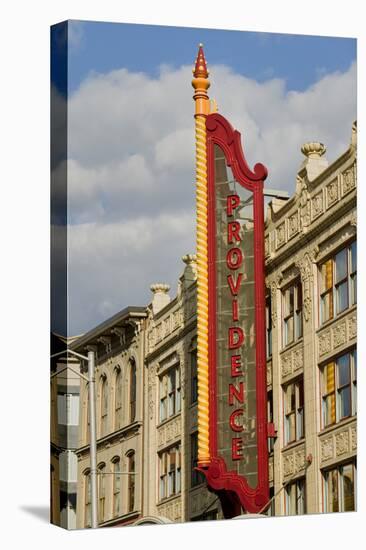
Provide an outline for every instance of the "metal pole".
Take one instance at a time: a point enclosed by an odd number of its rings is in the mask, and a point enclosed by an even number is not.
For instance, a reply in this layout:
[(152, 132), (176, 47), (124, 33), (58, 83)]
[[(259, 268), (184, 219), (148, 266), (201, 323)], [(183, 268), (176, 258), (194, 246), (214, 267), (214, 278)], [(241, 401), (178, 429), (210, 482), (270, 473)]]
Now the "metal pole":
[(89, 386), (89, 402), (90, 424), (90, 473), (91, 495), (91, 528), (98, 528), (98, 506), (97, 483), (97, 456), (96, 433), (96, 422), (95, 399), (95, 357), (93, 351), (88, 351), (88, 364)]

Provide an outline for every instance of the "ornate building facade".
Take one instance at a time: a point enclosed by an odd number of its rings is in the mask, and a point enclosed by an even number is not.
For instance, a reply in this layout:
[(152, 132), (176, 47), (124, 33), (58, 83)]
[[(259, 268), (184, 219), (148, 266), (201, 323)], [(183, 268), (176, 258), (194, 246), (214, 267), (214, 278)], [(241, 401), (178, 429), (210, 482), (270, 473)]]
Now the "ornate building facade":
[[(268, 441), (270, 482), (272, 499), (268, 514), (282, 515), (354, 510), (356, 506), (356, 362), (356, 288), (357, 272), (356, 249), (356, 127), (354, 123), (349, 149), (329, 166), (325, 158), (325, 146), (317, 142), (307, 143), (301, 148), (305, 158), (296, 177), (296, 193), (288, 200), (273, 199), (267, 208), (265, 235), (268, 421), (274, 423), (276, 432)], [(96, 353), (96, 372), (98, 503), (100, 526), (145, 522), (176, 522), (223, 518), (220, 503), (215, 494), (208, 491), (203, 477), (195, 470), (197, 450), (196, 264), (194, 255), (186, 255), (176, 297), (170, 300), (168, 284), (152, 284), (152, 301), (148, 306), (127, 308), (69, 344), (72, 349), (82, 354), (93, 349)], [(69, 522), (69, 527), (83, 528), (90, 525), (90, 465), (88, 425), (88, 385), (81, 377), (77, 385), (78, 405), (77, 443), (72, 450), (75, 457), (75, 522)], [(59, 476), (59, 448), (54, 444), (52, 454), (53, 477)], [(59, 524), (60, 498), (54, 500), (54, 522)], [(87, 365), (76, 363), (82, 374)], [(53, 480), (54, 493), (61, 483)], [(72, 417), (65, 412), (66, 425)], [(51, 404), (57, 409), (55, 397)]]

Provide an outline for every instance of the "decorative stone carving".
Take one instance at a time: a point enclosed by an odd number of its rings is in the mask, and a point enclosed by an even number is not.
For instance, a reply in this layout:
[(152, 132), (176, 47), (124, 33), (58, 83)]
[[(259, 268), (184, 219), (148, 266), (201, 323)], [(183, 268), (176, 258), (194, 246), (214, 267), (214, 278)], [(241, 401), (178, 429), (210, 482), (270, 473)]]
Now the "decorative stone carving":
[(351, 442), (351, 451), (353, 451), (357, 449), (357, 429), (355, 425), (353, 426), (352, 426), (350, 430)]
[(304, 469), (306, 464), (304, 448), (303, 448), (294, 453), (294, 470), (295, 472), (299, 472)]
[(285, 222), (283, 222), (277, 227), (276, 232), (276, 249), (277, 249), (284, 245), (286, 240), (285, 229)]
[(331, 437), (322, 441), (321, 442), (321, 460), (322, 462), (330, 459), (334, 456), (333, 437)]
[(334, 348), (336, 348), (340, 346), (346, 342), (346, 322), (344, 321), (340, 323), (334, 327), (333, 332), (333, 336)]
[(315, 195), (312, 200), (312, 219), (315, 219), (323, 213), (323, 191), (321, 191)]
[(350, 191), (356, 186), (355, 171), (355, 165), (352, 165), (350, 168), (345, 171), (342, 175), (342, 179), (343, 183), (342, 188), (343, 195), (347, 194)]
[(277, 316), (277, 284), (275, 280), (271, 284), (271, 309), (272, 327), (276, 328)]
[(284, 457), (284, 475), (287, 476), (293, 474), (294, 470), (294, 455), (292, 454), (290, 454)]
[(295, 213), (288, 217), (288, 238), (290, 239), (299, 232), (299, 222), (298, 211), (295, 212)]
[(290, 374), (292, 370), (292, 368), (291, 353), (288, 354), (283, 356), (281, 362), (282, 370), (281, 368), (282, 374), (283, 378), (284, 377)]
[(348, 452), (349, 450), (349, 434), (348, 430), (336, 434), (335, 438), (336, 446), (336, 455), (337, 457)]
[(310, 210), (311, 206), (310, 199), (310, 194), (307, 187), (306, 181), (303, 179), (301, 183), (300, 206), (300, 218), (301, 228), (303, 232), (307, 232), (307, 228), (310, 224)]
[(155, 404), (154, 394), (155, 390), (156, 382), (156, 365), (152, 364), (149, 368), (148, 385), (148, 392), (149, 414), (149, 418), (152, 420), (154, 416)]
[(293, 368), (294, 372), (299, 370), (303, 368), (303, 349), (301, 348), (302, 349), (297, 349), (293, 354)]
[(270, 483), (274, 481), (274, 460), (272, 456), (269, 460), (269, 481)]
[(295, 264), (299, 269), (300, 271), (302, 283), (303, 301), (303, 313), (306, 323), (310, 318), (312, 310), (312, 294), (313, 286), (312, 265), (312, 261), (308, 252), (303, 256), (298, 258)]
[(337, 178), (333, 180), (326, 187), (327, 206), (328, 208), (334, 204), (338, 199), (338, 182)]
[(270, 386), (272, 383), (272, 362), (270, 361), (268, 362), (267, 363), (266, 370), (267, 386)]
[(331, 333), (329, 329), (327, 332), (322, 333), (319, 337), (319, 355), (320, 357), (330, 352), (331, 350)]
[(355, 338), (357, 335), (357, 320), (356, 315), (355, 315), (348, 319), (348, 331), (349, 339)]
[(269, 235), (266, 235), (265, 238), (264, 243), (265, 253), (265, 257), (268, 257), (270, 253), (269, 239)]

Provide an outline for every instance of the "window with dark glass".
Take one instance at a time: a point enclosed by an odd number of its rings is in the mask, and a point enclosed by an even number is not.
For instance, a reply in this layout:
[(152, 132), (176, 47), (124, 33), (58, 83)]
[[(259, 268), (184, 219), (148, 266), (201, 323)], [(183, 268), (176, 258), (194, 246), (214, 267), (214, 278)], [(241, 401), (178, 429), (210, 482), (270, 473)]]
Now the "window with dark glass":
[(286, 346), (296, 341), (302, 337), (303, 332), (302, 309), (302, 286), (300, 281), (296, 281), (294, 284), (284, 289), (282, 296), (283, 300), (283, 345)]
[(128, 507), (128, 513), (134, 511), (135, 507), (135, 454), (133, 450), (132, 452), (128, 453), (128, 504), (127, 509)]
[(114, 401), (115, 409), (114, 422), (114, 426), (115, 430), (119, 429), (122, 424), (121, 412), (122, 414), (122, 376), (121, 369), (117, 368), (115, 372), (115, 397)]
[(99, 523), (103, 522), (105, 518), (105, 501), (106, 493), (105, 488), (106, 490), (105, 483), (105, 465), (104, 463), (98, 466), (98, 490), (99, 504), (98, 508), (99, 516)]
[(320, 319), (321, 325), (344, 311), (357, 302), (357, 245), (355, 240), (351, 245), (342, 249), (333, 256), (321, 264), (319, 269), (320, 275)]
[(266, 302), (266, 351), (267, 359), (271, 357), (272, 355), (272, 308), (271, 297), (267, 295)]
[(108, 411), (108, 380), (106, 376), (104, 375), (101, 379), (101, 427), (100, 425), (101, 431), (101, 435), (105, 435), (107, 431)]
[(324, 512), (339, 512), (354, 511), (356, 508), (355, 499), (356, 467), (354, 463), (347, 463), (325, 471), (323, 475), (325, 490)]
[(130, 397), (129, 402), (130, 400), (129, 406), (130, 404), (130, 422), (134, 421), (136, 417), (136, 365), (135, 361), (131, 358), (130, 365), (130, 386), (129, 391)]
[(191, 404), (196, 403), (198, 399), (198, 384), (197, 363), (197, 350), (195, 349), (190, 353), (191, 363)]
[(323, 428), (331, 425), (345, 418), (355, 415), (357, 405), (356, 401), (357, 383), (357, 356), (356, 349), (336, 358), (335, 360), (330, 362), (323, 366), (321, 370), (322, 378), (322, 398), (323, 420)]
[(161, 500), (175, 495), (181, 493), (181, 452), (180, 445), (177, 445), (159, 454), (159, 499)]
[(171, 368), (159, 377), (159, 420), (161, 422), (181, 411), (181, 388), (180, 367), (178, 365)]
[(286, 515), (300, 515), (306, 513), (306, 487), (305, 478), (301, 478), (285, 486), (285, 501)]
[(285, 445), (301, 439), (304, 437), (304, 396), (303, 377), (301, 379), (289, 384), (284, 387), (285, 422)]

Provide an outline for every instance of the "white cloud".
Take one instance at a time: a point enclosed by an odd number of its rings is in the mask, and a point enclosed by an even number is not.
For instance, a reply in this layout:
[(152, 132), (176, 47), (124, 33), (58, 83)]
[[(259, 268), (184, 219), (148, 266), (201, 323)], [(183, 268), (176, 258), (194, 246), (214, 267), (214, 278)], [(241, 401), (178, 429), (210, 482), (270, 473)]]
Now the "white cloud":
[[(69, 124), (68, 128), (69, 160), (68, 164), (70, 219), (72, 223), (69, 240), (72, 253), (69, 278), (72, 314), (71, 331), (76, 332), (90, 327), (103, 320), (110, 303), (111, 313), (131, 303), (143, 304), (149, 295), (148, 286), (158, 279), (174, 284), (181, 267), (180, 255), (193, 251), (194, 243), (193, 213), (195, 200), (194, 177), (194, 111), (191, 67), (172, 69), (163, 66), (158, 78), (121, 69), (105, 74), (91, 74), (69, 99)], [(347, 71), (322, 76), (313, 86), (302, 92), (287, 91), (284, 80), (272, 79), (260, 83), (235, 73), (226, 66), (212, 66), (210, 96), (217, 100), (220, 112), (242, 133), (243, 147), (250, 168), (260, 161), (268, 167), (269, 175), (266, 186), (294, 191), (296, 173), (302, 161), (301, 146), (305, 141), (318, 140), (326, 144), (328, 160), (332, 161), (349, 146), (352, 122), (356, 116), (356, 67), (354, 63)]]

